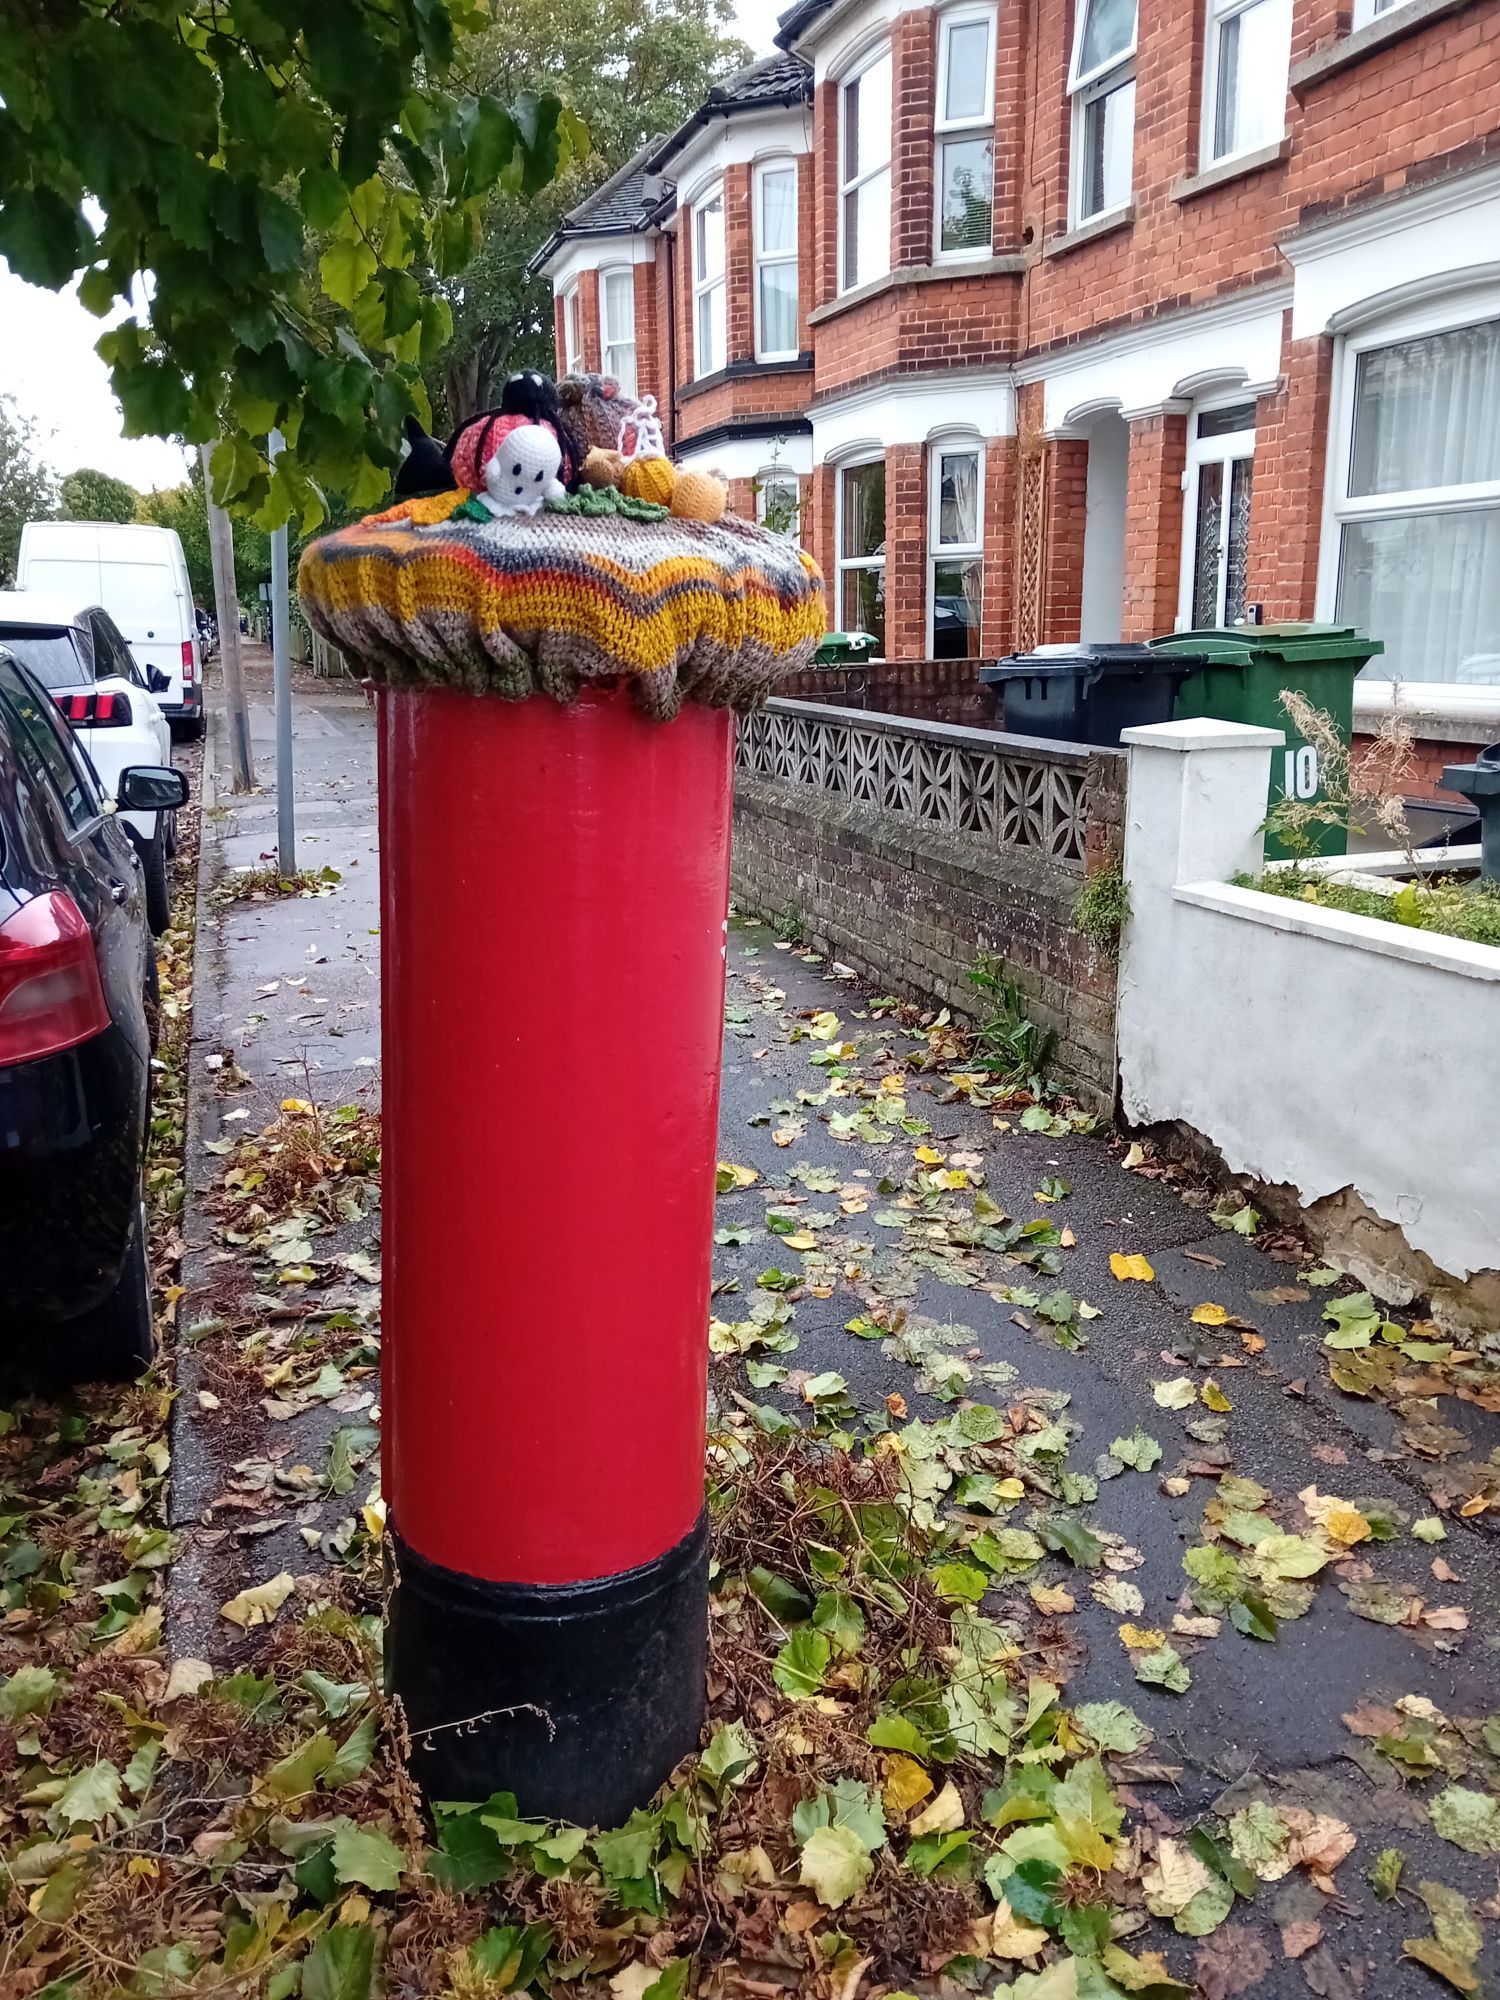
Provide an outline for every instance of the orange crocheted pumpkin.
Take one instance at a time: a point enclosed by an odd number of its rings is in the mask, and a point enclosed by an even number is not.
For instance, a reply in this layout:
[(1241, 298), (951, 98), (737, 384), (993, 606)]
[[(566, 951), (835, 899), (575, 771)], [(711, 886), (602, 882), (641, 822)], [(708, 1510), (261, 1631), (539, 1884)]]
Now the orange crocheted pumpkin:
[(727, 487), (724, 481), (710, 472), (690, 471), (679, 474), (669, 502), (673, 517), (715, 523), (723, 517), (727, 504)]
[(671, 501), (678, 476), (670, 461), (664, 457), (635, 459), (626, 465), (619, 482), (621, 491), (628, 497), (663, 505)]

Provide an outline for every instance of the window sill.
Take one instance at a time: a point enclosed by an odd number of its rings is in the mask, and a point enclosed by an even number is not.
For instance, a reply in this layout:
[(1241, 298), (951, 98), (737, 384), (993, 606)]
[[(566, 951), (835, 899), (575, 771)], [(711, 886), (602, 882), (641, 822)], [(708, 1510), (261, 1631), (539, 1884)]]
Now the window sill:
[(843, 293), (809, 313), (808, 325), (816, 326), (896, 289), (946, 280), (1020, 275), (1025, 270), (1026, 260), (1018, 254), (1003, 254), (984, 257), (963, 258), (954, 257), (928, 265), (900, 266), (865, 284)]
[(1473, 0), (1404, 0), (1402, 4), (1293, 64), (1289, 76), (1289, 91), (1300, 102), (1307, 91), (1315, 88), (1329, 77), (1425, 27), (1430, 22), (1454, 13), (1471, 4)]
[(809, 351), (785, 360), (765, 362), (746, 360), (732, 362), (709, 374), (694, 379), (676, 390), (676, 402), (681, 404), (738, 380), (790, 373), (812, 373), (813, 357)]
[(1271, 144), (1222, 159), (1196, 174), (1179, 181), (1170, 191), (1172, 200), (1182, 204), (1219, 187), (1286, 161), (1290, 154), (1290, 135), (1284, 135), (1281, 139)]
[(1122, 208), (1107, 212), (1078, 225), (1063, 235), (1052, 239), (1043, 246), (1042, 254), (1044, 258), (1052, 258), (1066, 255), (1114, 232), (1132, 227), (1137, 213), (1133, 201)]

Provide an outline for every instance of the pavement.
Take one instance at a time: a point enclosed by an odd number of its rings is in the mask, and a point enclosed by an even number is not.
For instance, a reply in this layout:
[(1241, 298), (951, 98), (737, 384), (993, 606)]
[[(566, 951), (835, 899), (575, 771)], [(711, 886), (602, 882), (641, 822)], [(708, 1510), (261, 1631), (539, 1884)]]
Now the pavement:
[[(269, 651), (253, 643), (244, 648), (256, 790), (239, 796), (232, 791), (228, 731), (222, 703), (212, 702), (205, 746), (193, 1037), (190, 1057), (183, 1279), (173, 1441), (172, 1525), (180, 1532), (166, 1619), (172, 1652), (219, 1661), (236, 1653), (236, 1635), (217, 1610), (241, 1586), (282, 1572), (313, 1573), (355, 1502), (321, 1477), (335, 1432), (368, 1425), (378, 1394), (372, 1356), (331, 1399), (320, 1395), (295, 1414), (270, 1414), (276, 1399), (231, 1395), (224, 1359), (249, 1338), (268, 1371), (351, 1340), (328, 1335), (328, 1319), (352, 1319), (354, 1340), (378, 1341), (379, 1285), (336, 1265), (312, 1298), (299, 1287), (269, 1292), (225, 1234), (209, 1203), (234, 1145), (265, 1127), (288, 1098), (314, 1104), (323, 1115), (344, 1107), (379, 1108), (379, 892), (373, 715), (359, 686), (297, 671), (294, 690), (296, 865), (312, 873), (337, 872), (315, 895), (216, 902), (238, 873), (276, 863), (275, 731)], [(319, 1265), (336, 1256), (378, 1256), (378, 1209), (372, 1200), (363, 1215), (313, 1239)]]
[[(1174, 1637), (1193, 1679), (1183, 1695), (1136, 1683), (1115, 1613), (1091, 1595), (1087, 1574), (1050, 1561), (1045, 1576), (1072, 1589), (1077, 1609), (1047, 1628), (1047, 1659), (1068, 1669), (1068, 1701), (1122, 1699), (1156, 1732), (1152, 1755), (1170, 1776), (1133, 1786), (1136, 1807), (1163, 1832), (1255, 1797), (1304, 1806), (1349, 1824), (1359, 1841), (1327, 1897), (1299, 1870), (1239, 1907), (1212, 1950), (1267, 1960), (1252, 1989), (1267, 1999), (1390, 2000), (1429, 1989), (1429, 1975), (1401, 1961), (1402, 1939), (1430, 1928), (1412, 1900), (1377, 1902), (1365, 1876), (1382, 1848), (1405, 1849), (1408, 1880), (1438, 1879), (1482, 1904), (1496, 1896), (1496, 1866), (1437, 1838), (1418, 1792), (1344, 1718), (1413, 1695), (1474, 1723), (1500, 1709), (1500, 1581), (1491, 1529), (1448, 1510), (1439, 1548), (1410, 1536), (1445, 1475), (1410, 1444), (1411, 1408), (1344, 1394), (1329, 1380), (1324, 1290), (1297, 1282), (1313, 1261), (1284, 1236), (1256, 1239), (1214, 1224), (1204, 1190), (1127, 1168), (1124, 1142), (1106, 1134), (1032, 1132), (983, 1104), (941, 1101), (945, 1081), (907, 1067), (928, 1039), (914, 1023), (874, 1017), (852, 977), (750, 924), (731, 929), (720, 1157), (756, 1170), (754, 1184), (720, 1197), (715, 1313), (741, 1318), (769, 1264), (797, 1274), (787, 1379), (752, 1394), (804, 1418), (806, 1378), (834, 1370), (861, 1412), (899, 1396), (912, 1417), (948, 1416), (896, 1339), (862, 1340), (846, 1324), (872, 1310), (942, 1336), (973, 1371), (976, 1398), (1050, 1408), (1072, 1431), (1069, 1464), (1085, 1470), (1137, 1427), (1164, 1448), (1159, 1466), (1106, 1478), (1079, 1513), (1132, 1550), (1148, 1627), (1190, 1611), (1181, 1561), (1226, 1470), (1265, 1485), (1280, 1524), (1305, 1528), (1296, 1496), (1312, 1486), (1394, 1521), (1395, 1539), (1361, 1545), (1319, 1579), (1312, 1608), (1265, 1645), (1224, 1625), (1214, 1638)], [(373, 1205), (316, 1245), (323, 1282), (276, 1296), (227, 1296), (224, 1274), (240, 1266), (206, 1203), (225, 1163), (224, 1139), (260, 1129), (285, 1098), (378, 1106), (378, 905), (373, 716), (357, 688), (302, 679), (296, 705), (298, 863), (339, 871), (330, 895), (214, 906), (213, 886), (275, 851), (275, 795), (228, 796), (218, 719), (209, 740), (193, 1056), (183, 1323), (209, 1330), (183, 1343), (174, 1443), (174, 1521), (185, 1541), (173, 1580), (167, 1633), (176, 1653), (233, 1658), (234, 1640), (216, 1608), (239, 1585), (337, 1558), (338, 1528), (365, 1490), (334, 1492), (323, 1473), (334, 1429), (378, 1421), (374, 1368), (379, 1288), (337, 1260), (379, 1255)], [(972, 1176), (1010, 1217), (1053, 1221), (1073, 1239), (1041, 1281), (999, 1252), (952, 1250), (884, 1206), (901, 1201), (919, 1144), (979, 1161)], [(286, 1416), (203, 1407), (206, 1366), (226, 1328), (270, 1327), (260, 1359), (315, 1357), (332, 1317), (342, 1372), (336, 1397)], [(809, 1023), (831, 1011), (858, 1051), (845, 1067), (874, 1090), (889, 1075), (929, 1130), (881, 1145), (834, 1130), (850, 1096), (814, 1102), (829, 1080)], [(1077, 1350), (1057, 1344), (1038, 1317), (995, 1294), (1021, 1285), (1060, 1286), (1098, 1310)], [(1437, 1624), (1384, 1625), (1355, 1615), (1346, 1592), (1375, 1577), (1443, 1609)], [(1476, 1461), (1500, 1446), (1500, 1416), (1445, 1394), (1433, 1403)], [(1231, 1406), (1216, 1437), (1203, 1406), (1162, 1408), (1153, 1385), (1184, 1376), (1217, 1382)], [(254, 748), (263, 785), (274, 776), (268, 670), (250, 666)], [(768, 1209), (820, 1218), (806, 1269), (764, 1229)], [(1192, 1976), (1196, 1943), (1167, 1931), (1159, 1942), (1179, 1976)], [(1110, 1254), (1145, 1255), (1154, 1275), (1142, 1282), (1116, 1277)], [(1315, 1922), (1317, 1945), (1289, 1957), (1280, 1933)], [(809, 1193), (795, 1168), (836, 1175), (839, 1193)], [(1018, 1585), (998, 1595), (1000, 1612), (1036, 1616)], [(1196, 1325), (1190, 1314), (1205, 1302), (1223, 1308), (1228, 1324)], [(869, 1212), (844, 1213), (839, 1194), (870, 1188)], [(1500, 1977), (1491, 1925), (1479, 1970)], [(1050, 1204), (1037, 1199), (1048, 1180), (1068, 1185)]]

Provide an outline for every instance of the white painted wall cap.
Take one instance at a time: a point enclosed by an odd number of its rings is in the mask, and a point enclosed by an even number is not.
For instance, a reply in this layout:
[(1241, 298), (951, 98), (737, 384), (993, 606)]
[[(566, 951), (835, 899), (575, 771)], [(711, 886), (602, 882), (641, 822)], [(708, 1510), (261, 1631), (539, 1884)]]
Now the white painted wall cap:
[(1210, 718), (1189, 718), (1165, 723), (1128, 727), (1121, 732), (1121, 743), (1129, 746), (1183, 753), (1209, 750), (1236, 751), (1278, 748), (1286, 743), (1283, 731)]

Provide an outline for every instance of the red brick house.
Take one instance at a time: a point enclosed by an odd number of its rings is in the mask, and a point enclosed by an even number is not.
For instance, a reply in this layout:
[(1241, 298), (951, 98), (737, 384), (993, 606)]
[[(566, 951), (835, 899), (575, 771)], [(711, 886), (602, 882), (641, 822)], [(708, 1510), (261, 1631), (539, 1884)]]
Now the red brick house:
[(1425, 732), (1471, 742), (1500, 736), (1500, 0), (1161, 0), (1038, 0), (1027, 9), (998, 0), (800, 0), (780, 21), (781, 52), (727, 80), (679, 133), (651, 147), (573, 215), (543, 253), (558, 294), (559, 364), (632, 360), (638, 387), (659, 396), (678, 457), (724, 470), (744, 512), (789, 474), (799, 480), (799, 533), (826, 570), (833, 623), (875, 630), (889, 658), (988, 657), (1041, 642), (1140, 636), (1241, 617), (1348, 619), (1385, 640), (1360, 696), (1368, 714), (1400, 679), (1434, 720)]

